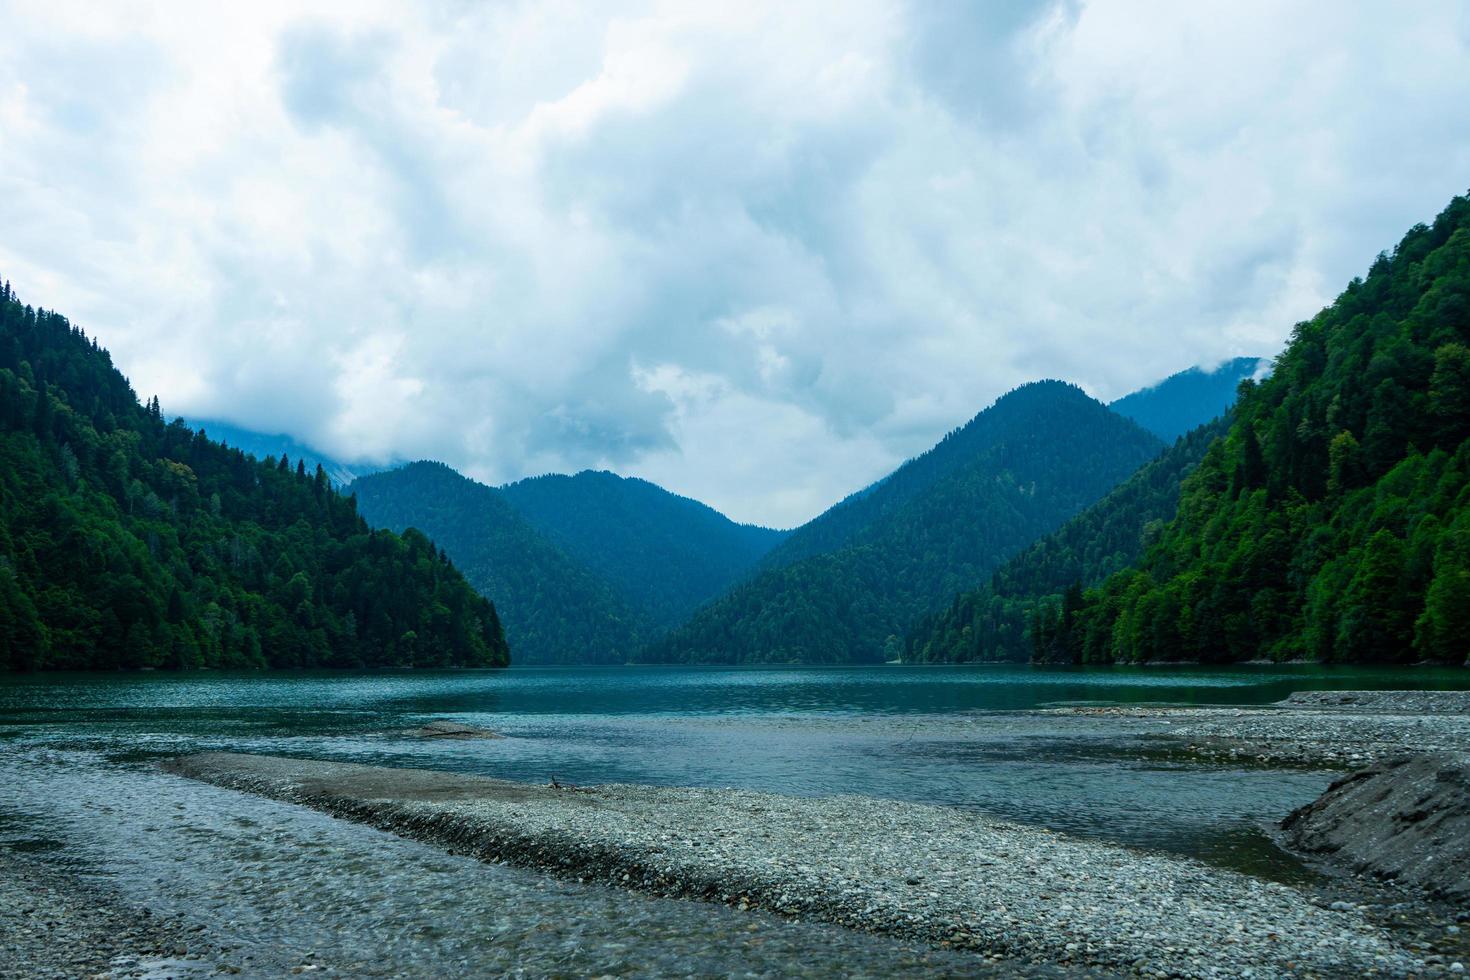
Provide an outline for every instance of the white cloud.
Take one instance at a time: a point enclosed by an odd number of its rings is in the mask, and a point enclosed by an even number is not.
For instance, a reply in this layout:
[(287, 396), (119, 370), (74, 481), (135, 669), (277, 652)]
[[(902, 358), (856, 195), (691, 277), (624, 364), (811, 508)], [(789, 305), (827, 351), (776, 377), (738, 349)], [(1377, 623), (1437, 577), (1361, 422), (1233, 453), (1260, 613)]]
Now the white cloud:
[(848, 4), (329, 3), (88, 5), (0, 2), (0, 193), (6, 203), (0, 267), (28, 300), (63, 310), (104, 341), (143, 394), (158, 393), (168, 409), (293, 434), (338, 454), (440, 458), (487, 481), (597, 465), (648, 477), (748, 520), (793, 524), (886, 471), (1021, 381), (1059, 375), (1108, 399), (1192, 363), (1277, 351), (1295, 321), (1312, 314), (1400, 234), (1470, 185), (1470, 12), (1456, 1), (1377, 8), (1319, 4), (938, 4), (858, 0)]

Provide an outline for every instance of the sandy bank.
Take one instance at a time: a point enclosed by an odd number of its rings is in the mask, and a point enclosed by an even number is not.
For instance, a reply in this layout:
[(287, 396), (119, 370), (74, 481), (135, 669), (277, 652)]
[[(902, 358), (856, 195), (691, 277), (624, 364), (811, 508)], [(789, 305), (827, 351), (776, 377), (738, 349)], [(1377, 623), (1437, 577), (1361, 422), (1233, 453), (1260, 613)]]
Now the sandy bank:
[(953, 809), (857, 797), (802, 799), (755, 792), (613, 785), (563, 790), (461, 775), (211, 752), (172, 761), (171, 771), (221, 785), (303, 804), (486, 859), (673, 896), (698, 898), (1037, 962), (1084, 964), (1147, 974), (1207, 977), (1257, 975), (1404, 975), (1422, 968), (1416, 957), (1355, 910), (1322, 909), (1297, 890), (1177, 858), (1069, 837)]

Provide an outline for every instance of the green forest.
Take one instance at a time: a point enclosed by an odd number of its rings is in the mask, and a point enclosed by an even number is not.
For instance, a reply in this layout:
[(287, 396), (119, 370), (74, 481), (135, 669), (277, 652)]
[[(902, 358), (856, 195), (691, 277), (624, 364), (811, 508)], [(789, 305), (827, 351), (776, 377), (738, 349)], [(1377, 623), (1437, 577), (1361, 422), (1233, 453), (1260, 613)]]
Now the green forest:
[(1316, 317), (1298, 325), (1268, 380), (1243, 383), (1229, 433), (1213, 443), (1184, 485), (1176, 516), (1157, 532), (1140, 562), (1087, 590), (1074, 590), (1034, 643), (1044, 659), (1077, 662), (1309, 660), (1327, 663), (1466, 663), (1470, 642), (1470, 198), (1458, 197), (1429, 226), (1418, 225)]
[(105, 351), (60, 315), (21, 304), (7, 284), (0, 288), (0, 650), (9, 669), (429, 666), (501, 666), (509, 653), (494, 606), (472, 590), (442, 551), (421, 534), (369, 530), (352, 500), (334, 493), (325, 474), (283, 457), (258, 460), (209, 439), (180, 420), (166, 422), (156, 398), (143, 406)]
[(1183, 480), (1195, 469), (1211, 444), (1229, 428), (1224, 418), (1190, 432), (1102, 499), (1055, 531), (1026, 548), (999, 568), (985, 587), (960, 594), (949, 607), (917, 623), (905, 645), (905, 659), (912, 662), (1015, 661), (1056, 659), (1049, 645), (1057, 640), (1055, 626), (1065, 602), (1069, 610), (1076, 605), (1083, 585), (1092, 585), (1135, 563), (1176, 510)]
[(640, 479), (622, 477), (608, 472), (584, 471), (571, 476), (556, 474), (525, 479), (499, 488), (499, 492), (521, 516), (565, 552), (609, 583), (656, 630), (666, 629), (689, 615), (693, 610), (740, 579), (785, 536), (783, 532), (753, 525), (737, 524), (710, 507)]
[(420, 529), (439, 540), (476, 590), (495, 599), (518, 664), (623, 663), (630, 659), (648, 628), (644, 618), (610, 584), (561, 550), (518, 514), (500, 491), (467, 478), (440, 462), (417, 462), (396, 470), (358, 478), (351, 486), (364, 516), (377, 526)]
[[(859, 497), (850, 498), (778, 547), (769, 560), (777, 564), (704, 607), (688, 623), (646, 650), (642, 657), (656, 662), (873, 662), (898, 658), (912, 622), (945, 597), (986, 578), (1003, 560), (1091, 504), (1159, 452), (1160, 440), (1068, 384), (1049, 380), (1022, 386)], [(829, 540), (845, 542), (840, 548), (781, 564), (780, 560)]]

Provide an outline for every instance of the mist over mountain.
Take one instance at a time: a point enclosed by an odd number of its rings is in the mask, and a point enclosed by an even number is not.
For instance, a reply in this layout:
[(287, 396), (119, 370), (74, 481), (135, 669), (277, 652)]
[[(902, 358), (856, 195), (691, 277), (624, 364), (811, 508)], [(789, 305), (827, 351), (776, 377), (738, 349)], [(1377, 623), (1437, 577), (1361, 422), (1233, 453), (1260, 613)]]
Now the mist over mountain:
[(388, 469), (391, 465), (379, 465), (359, 462), (345, 463), (300, 442), (285, 433), (266, 434), (214, 419), (192, 419), (187, 421), (194, 429), (202, 429), (213, 439), (251, 455), (262, 461), (268, 456), (278, 459), (285, 455), (293, 463), (303, 461), (309, 471), (321, 466), (334, 486), (341, 487), (352, 482), (355, 478)]
[(1235, 402), (1239, 383), (1249, 378), (1261, 379), (1270, 368), (1269, 358), (1240, 357), (1225, 362), (1210, 370), (1195, 367), (1175, 374), (1154, 385), (1142, 389), (1110, 403), (1109, 407), (1120, 414), (1132, 419), (1167, 442), (1171, 442), (1188, 432), (1222, 415)]

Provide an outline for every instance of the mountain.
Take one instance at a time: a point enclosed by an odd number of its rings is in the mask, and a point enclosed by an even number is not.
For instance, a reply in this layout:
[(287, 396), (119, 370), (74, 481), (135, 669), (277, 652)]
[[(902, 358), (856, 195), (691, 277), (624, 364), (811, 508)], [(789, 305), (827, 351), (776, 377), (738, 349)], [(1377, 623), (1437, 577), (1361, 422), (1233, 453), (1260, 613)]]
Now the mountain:
[(837, 551), (871, 527), (897, 514), (902, 508), (946, 478), (1011, 437), (1021, 405), (1030, 406), (1067, 387), (1060, 382), (1044, 382), (1034, 386), (1025, 386), (998, 402), (990, 411), (982, 412), (965, 425), (948, 433), (937, 445), (876, 482), (852, 494), (794, 531), (761, 561), (762, 568), (775, 569), (810, 557)]
[(320, 464), (333, 486), (344, 487), (356, 477), (382, 471), (388, 467), (365, 463), (345, 463), (302, 443), (285, 434), (270, 435), (243, 428), (218, 420), (196, 420), (189, 422), (193, 428), (204, 430), (210, 438), (263, 460), (269, 457), (278, 459), (285, 454), (292, 462), (303, 461), (307, 469), (313, 471)]
[(1458, 197), (1428, 226), (1418, 225), (1324, 310), (1298, 326), (1269, 379), (1243, 386), (1228, 436), (1214, 443), (1184, 485), (1179, 508), (1140, 561), (1075, 599), (1057, 627), (1064, 635), (1067, 659), (1089, 661), (1308, 659), (1324, 662), (1466, 662), (1470, 627), (1470, 198)]
[(916, 662), (943, 662), (1051, 659), (1057, 636), (1056, 623), (1064, 603), (1074, 606), (1080, 586), (1095, 584), (1138, 560), (1152, 536), (1176, 513), (1183, 480), (1192, 473), (1215, 440), (1228, 431), (1228, 421), (1222, 417), (1186, 435), (1096, 503), (998, 568), (987, 585), (959, 595), (946, 608), (924, 618), (913, 630), (906, 643), (905, 660)]
[(358, 478), (350, 487), (361, 511), (374, 525), (398, 529), (414, 527), (437, 540), (476, 589), (494, 601), (519, 664), (586, 663), (624, 663), (632, 656), (644, 626), (640, 617), (606, 581), (561, 550), (520, 515), (502, 492), (475, 482), (440, 463), (416, 462), (399, 469)]
[(669, 627), (746, 574), (762, 556), (786, 536), (785, 532), (735, 523), (701, 502), (676, 495), (642, 479), (624, 478), (608, 472), (584, 471), (573, 476), (550, 475), (526, 479), (500, 488), (501, 495), (528, 522), (568, 554), (615, 587), (628, 606), (638, 609), (653, 629)]
[(103, 350), (60, 315), (20, 304), (6, 284), (0, 291), (0, 663), (12, 669), (98, 669), (124, 667), (498, 666), (507, 663), (507, 649), (494, 606), (474, 592), (432, 542), (418, 533), (371, 532), (351, 501), (333, 492), (324, 471), (266, 465), (189, 429), (180, 419), (166, 424), (156, 398), (145, 408)]
[(1168, 442), (1222, 415), (1234, 403), (1240, 381), (1262, 376), (1270, 367), (1269, 359), (1242, 357), (1228, 361), (1209, 371), (1196, 367), (1173, 375), (1157, 384), (1130, 394), (1109, 404), (1114, 411), (1131, 419)]
[[(898, 656), (902, 637), (917, 617), (959, 591), (983, 580), (1001, 561), (1098, 499), (1161, 450), (1159, 440), (1070, 385), (1049, 380), (1020, 387), (862, 495), (850, 498), (798, 531), (770, 557), (781, 561), (699, 610), (691, 620), (643, 654), (647, 660), (699, 662), (873, 662)], [(838, 542), (836, 549), (793, 558), (791, 553), (817, 548), (828, 541)]]

